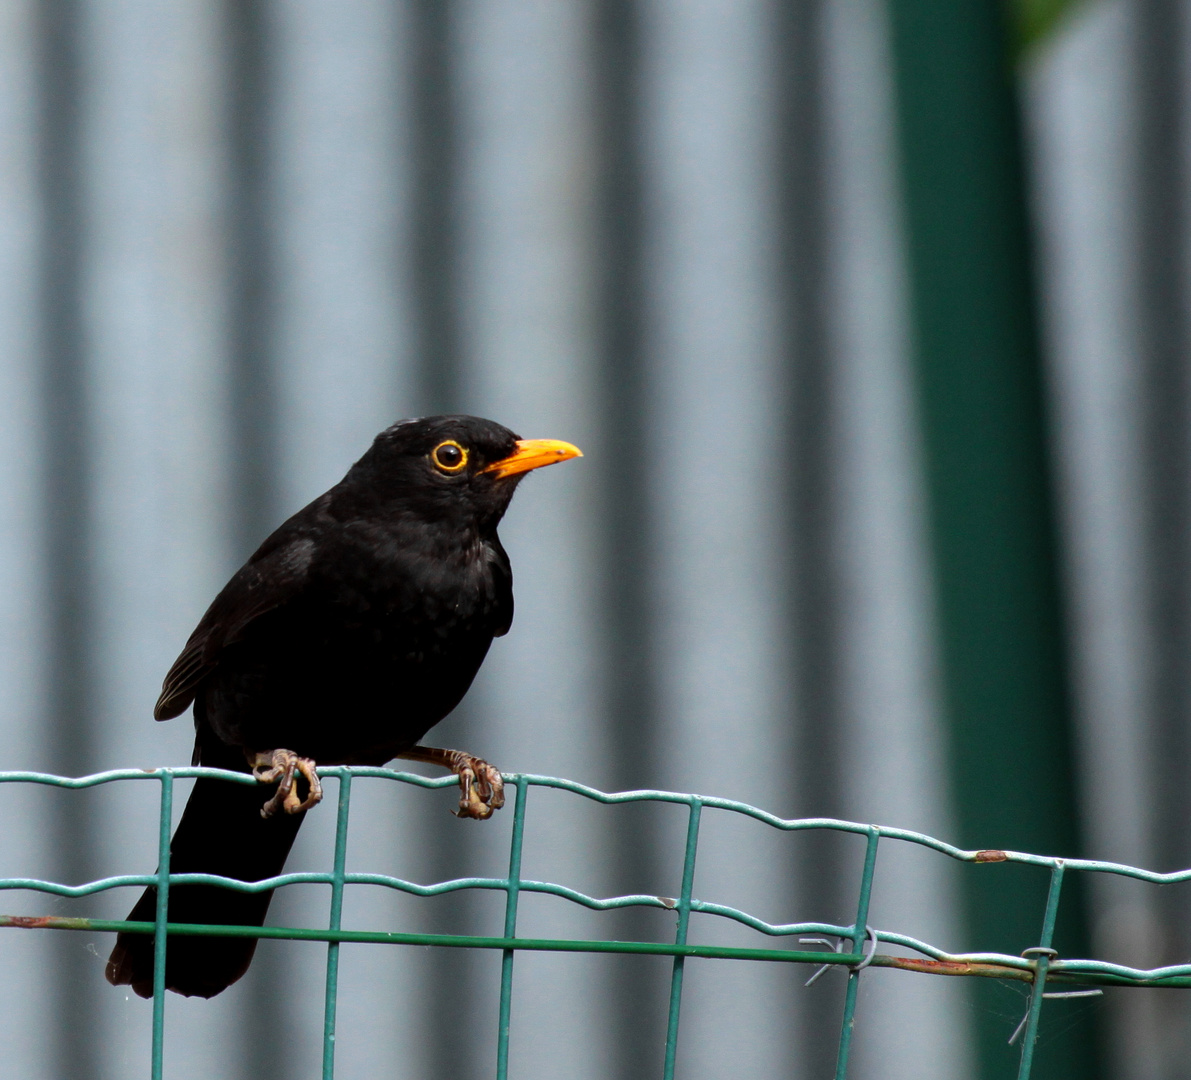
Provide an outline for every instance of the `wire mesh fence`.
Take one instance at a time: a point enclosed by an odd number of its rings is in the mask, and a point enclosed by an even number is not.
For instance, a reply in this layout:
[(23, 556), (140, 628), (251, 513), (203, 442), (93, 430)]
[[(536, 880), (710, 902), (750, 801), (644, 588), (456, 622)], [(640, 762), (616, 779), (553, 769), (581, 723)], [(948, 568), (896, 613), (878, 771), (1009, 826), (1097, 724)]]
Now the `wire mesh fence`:
[[(74, 886), (25, 876), (0, 878), (0, 890), (27, 890), (75, 899), (126, 886), (157, 886), (156, 919), (152, 922), (47, 916), (1, 915), (0, 927), (142, 933), (155, 936), (153, 1012), (149, 1073), (153, 1080), (163, 1078), (166, 1004), (166, 935), (249, 937), (326, 942), (322, 1080), (334, 1078), (339, 952), (342, 943), (430, 946), (501, 951), (502, 957), (495, 1064), (497, 1080), (507, 1080), (514, 997), (514, 962), (517, 951), (660, 955), (673, 957), (662, 1080), (673, 1080), (678, 1047), (685, 961), (690, 957), (815, 965), (811, 981), (834, 964), (847, 969), (835, 1077), (845, 1080), (852, 1043), (859, 982), (867, 967), (890, 967), (918, 973), (1013, 980), (1031, 984), (1028, 1009), (1010, 1041), (1021, 1045), (1019, 1080), (1029, 1079), (1045, 998), (1096, 995), (1103, 986), (1191, 988), (1191, 963), (1144, 969), (1099, 960), (1060, 957), (1052, 944), (1065, 875), (1072, 871), (1117, 875), (1159, 885), (1191, 880), (1191, 869), (1162, 874), (1114, 862), (1051, 857), (1005, 850), (964, 850), (917, 831), (827, 818), (783, 819), (753, 806), (725, 798), (652, 790), (606, 793), (566, 779), (526, 774), (504, 774), (513, 817), (507, 877), (462, 877), (426, 885), (383, 874), (347, 872), (348, 829), (353, 778), (368, 777), (431, 789), (455, 785), (454, 777), (431, 778), (375, 767), (323, 767), (318, 775), (338, 780), (334, 851), (331, 871), (286, 873), (251, 884), (209, 874), (169, 872), (174, 780), (210, 776), (241, 784), (257, 783), (248, 775), (198, 767), (109, 771), (75, 779), (34, 772), (0, 772), (0, 782), (77, 789), (128, 781), (160, 784), (157, 873), (110, 876)], [(1017, 956), (994, 952), (952, 953), (909, 935), (869, 925), (869, 910), (881, 841), (896, 841), (921, 846), (967, 864), (1029, 864), (1049, 871), (1050, 883), (1037, 944)], [(704, 810), (743, 815), (785, 832), (824, 830), (860, 835), (865, 840), (863, 860), (856, 870), (855, 918), (849, 926), (817, 922), (772, 923), (739, 908), (696, 898), (693, 886)], [(529, 792), (536, 787), (558, 789), (602, 804), (661, 803), (685, 805), (688, 813), (679, 895), (673, 897), (639, 894), (597, 898), (562, 884), (523, 878), (521, 869)], [(380, 886), (425, 898), (463, 890), (495, 890), (506, 895), (502, 937), (342, 928), (344, 890), (357, 885)], [(319, 884), (331, 887), (330, 916), (326, 927), (260, 927), (167, 923), (168, 895), (172, 884), (207, 884), (250, 893), (296, 884)], [(674, 942), (518, 937), (518, 902), (522, 893), (549, 894), (595, 911), (637, 907), (665, 909), (675, 914)], [(691, 914), (711, 915), (740, 924), (780, 940), (774, 948), (754, 948), (687, 943)], [(1049, 984), (1080, 984), (1086, 989), (1046, 991)], [(879, 951), (883, 943), (918, 955), (906, 956)], [(788, 949), (781, 939), (828, 948)]]

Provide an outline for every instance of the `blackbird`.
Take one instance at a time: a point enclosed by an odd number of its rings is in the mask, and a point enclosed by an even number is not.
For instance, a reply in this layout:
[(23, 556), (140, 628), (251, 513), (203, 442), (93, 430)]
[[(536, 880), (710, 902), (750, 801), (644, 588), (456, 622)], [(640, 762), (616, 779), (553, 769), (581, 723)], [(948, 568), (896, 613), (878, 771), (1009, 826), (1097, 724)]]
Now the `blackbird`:
[[(167, 675), (154, 713), (157, 720), (173, 719), (193, 704), (196, 735), (193, 763), (246, 772), (277, 789), (265, 802), (258, 787), (198, 778), (171, 843), (171, 872), (211, 873), (251, 883), (280, 874), (303, 817), (322, 795), (314, 763), (380, 765), (398, 756), (446, 766), (460, 778), (459, 815), (483, 820), (504, 803), (498, 770), (470, 754), (418, 745), (424, 734), (459, 704), (495, 637), (506, 634), (513, 618), (512, 575), (496, 529), (519, 482), (527, 471), (581, 455), (576, 446), (556, 440), (522, 440), (498, 423), (465, 415), (404, 420), (384, 430), (339, 483), (288, 520), (267, 539), (216, 597)], [(212, 997), (242, 977), (257, 945), (253, 938), (170, 937), (167, 950), (165, 985), (179, 994)], [(262, 926), (272, 896), (191, 884), (169, 889), (169, 922)], [(108, 981), (152, 995), (154, 947), (152, 935), (121, 933), (106, 967)], [(157, 890), (149, 886), (129, 915), (130, 920), (153, 921)]]

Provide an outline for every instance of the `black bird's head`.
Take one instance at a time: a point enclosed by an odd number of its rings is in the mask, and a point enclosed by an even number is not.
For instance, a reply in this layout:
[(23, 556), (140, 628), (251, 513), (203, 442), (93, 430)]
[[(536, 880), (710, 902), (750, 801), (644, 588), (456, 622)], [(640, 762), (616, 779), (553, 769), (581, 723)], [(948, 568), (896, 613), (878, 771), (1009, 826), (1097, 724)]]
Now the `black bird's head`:
[(521, 478), (534, 469), (583, 455), (573, 444), (555, 440), (521, 440), (512, 431), (490, 420), (464, 415), (449, 415), (399, 421), (380, 433), (367, 453), (349, 471), (343, 487), (382, 501), (397, 512), (448, 525), (477, 526), (484, 530), (494, 528), (503, 515)]

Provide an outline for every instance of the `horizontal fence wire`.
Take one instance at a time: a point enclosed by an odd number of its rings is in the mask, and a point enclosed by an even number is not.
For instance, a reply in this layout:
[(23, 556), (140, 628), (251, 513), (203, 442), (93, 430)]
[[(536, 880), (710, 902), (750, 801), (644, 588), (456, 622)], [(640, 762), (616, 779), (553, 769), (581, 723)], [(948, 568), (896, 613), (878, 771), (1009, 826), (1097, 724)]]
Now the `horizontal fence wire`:
[[(673, 958), (662, 1080), (674, 1080), (685, 962), (688, 957), (847, 967), (848, 973), (835, 1077), (846, 1080), (859, 982), (865, 967), (884, 967), (935, 975), (985, 977), (1030, 983), (1029, 1011), (1010, 1042), (1021, 1040), (1019, 1080), (1029, 1080), (1044, 998), (1067, 995), (1044, 989), (1051, 984), (1191, 988), (1191, 963), (1141, 969), (1102, 960), (1060, 957), (1051, 946), (1063, 880), (1068, 871), (1116, 875), (1158, 885), (1191, 881), (1191, 869), (1162, 873), (1114, 862), (1056, 857), (997, 849), (965, 850), (917, 831), (827, 818), (784, 819), (753, 806), (726, 798), (652, 790), (607, 793), (566, 779), (529, 774), (505, 773), (506, 787), (514, 806), (507, 877), (465, 877), (425, 885), (384, 874), (346, 872), (352, 778), (376, 778), (432, 790), (454, 786), (455, 777), (432, 778), (382, 768), (335, 766), (318, 768), (319, 777), (339, 781), (332, 871), (283, 873), (251, 884), (207, 873), (170, 873), (169, 846), (174, 780), (209, 777), (251, 786), (258, 782), (250, 775), (200, 767), (114, 770), (74, 779), (36, 772), (0, 771), (0, 783), (34, 784), (76, 790), (127, 780), (159, 783), (158, 868), (155, 874), (124, 874), (72, 885), (28, 877), (0, 878), (0, 890), (27, 890), (76, 899), (124, 886), (157, 886), (157, 904), (154, 922), (48, 916), (0, 915), (0, 927), (144, 933), (155, 937), (151, 1078), (162, 1080), (165, 1038), (165, 942), (169, 935), (325, 941), (327, 950), (322, 1080), (333, 1080), (339, 949), (342, 942), (498, 950), (502, 952), (496, 1070), (497, 1080), (507, 1080), (516, 951), (656, 955)], [(881, 840), (915, 844), (967, 864), (1028, 864), (1049, 870), (1052, 878), (1037, 945), (1016, 956), (995, 952), (954, 953), (902, 933), (869, 926), (868, 913)], [(786, 832), (822, 830), (865, 836), (854, 921), (849, 925), (814, 922), (772, 923), (738, 908), (696, 898), (693, 892), (702, 813), (709, 809), (741, 815)], [(679, 896), (635, 894), (598, 898), (559, 883), (522, 878), (521, 865), (529, 790), (533, 786), (561, 790), (601, 804), (656, 803), (686, 805), (688, 820)], [(493, 890), (505, 893), (503, 937), (342, 928), (344, 888), (357, 885), (379, 886), (427, 898), (463, 890)], [(242, 892), (260, 892), (295, 884), (330, 885), (330, 917), (326, 928), (167, 923), (169, 888), (179, 884), (208, 884)], [(597, 912), (636, 906), (676, 912), (674, 943), (588, 939), (525, 938), (517, 935), (518, 901), (525, 892), (552, 895)], [(691, 913), (719, 916), (777, 939), (810, 934), (838, 939), (837, 951), (690, 944), (687, 939)], [(879, 951), (882, 943), (919, 954), (911, 957)]]

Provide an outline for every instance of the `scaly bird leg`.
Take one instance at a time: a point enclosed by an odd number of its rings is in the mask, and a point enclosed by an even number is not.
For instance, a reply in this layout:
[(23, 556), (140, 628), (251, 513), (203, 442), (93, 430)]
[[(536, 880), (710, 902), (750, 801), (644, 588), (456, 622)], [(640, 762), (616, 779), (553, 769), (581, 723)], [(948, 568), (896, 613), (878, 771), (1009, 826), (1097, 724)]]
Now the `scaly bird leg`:
[[(277, 791), (261, 808), (261, 817), (268, 819), (282, 809), (289, 815), (307, 810), (322, 800), (322, 790), (321, 783), (315, 771), (316, 764), (312, 759), (300, 757), (286, 748), (260, 752), (246, 751), (246, 755), (256, 780), (262, 783), (278, 783)], [(295, 780), (295, 773), (304, 777), (308, 785), (308, 794), (304, 800), (300, 798)]]
[(503, 779), (499, 771), (487, 762), (472, 755), (458, 750), (433, 748), (417, 745), (397, 757), (439, 765), (458, 775), (461, 792), (457, 816), (482, 820), (491, 816), (493, 812), (504, 805)]

